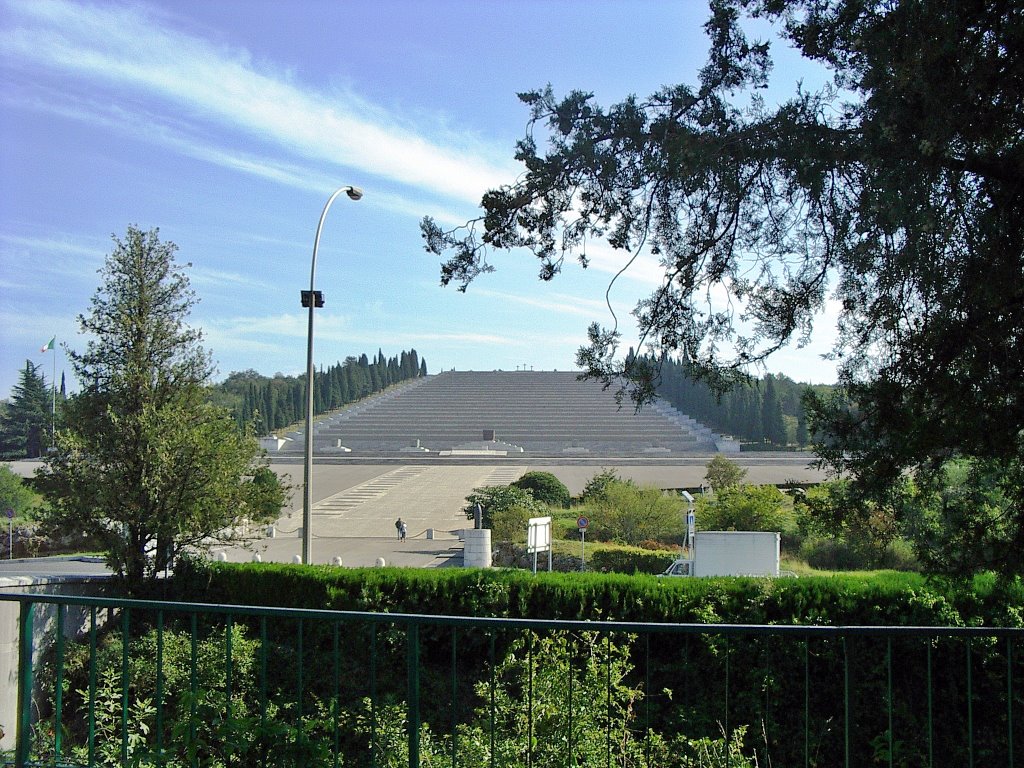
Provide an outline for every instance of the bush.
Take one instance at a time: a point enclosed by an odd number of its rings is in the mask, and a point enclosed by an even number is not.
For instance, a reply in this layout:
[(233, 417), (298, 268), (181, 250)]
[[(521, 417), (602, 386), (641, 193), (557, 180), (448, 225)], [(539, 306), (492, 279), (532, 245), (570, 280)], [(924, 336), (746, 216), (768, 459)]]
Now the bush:
[(809, 538), (800, 548), (800, 557), (812, 567), (823, 570), (853, 570), (886, 569), (905, 571), (916, 571), (919, 566), (910, 543), (904, 540), (896, 540), (883, 547), (877, 547), (869, 545), (854, 545), (844, 539)]
[(792, 517), (787, 507), (787, 497), (774, 485), (745, 485), (729, 486), (716, 492), (713, 497), (703, 496), (697, 500), (696, 519), (699, 530), (780, 531), (793, 529)]
[(685, 504), (680, 497), (666, 494), (656, 487), (641, 487), (619, 481), (612, 481), (607, 484), (601, 496), (593, 500), (590, 505), (593, 536), (598, 540), (619, 542), (634, 545), (648, 539), (667, 540), (682, 537)]
[(653, 551), (630, 548), (604, 549), (594, 551), (589, 558), (588, 569), (598, 571), (631, 574), (656, 574), (661, 573), (671, 564), (675, 557), (675, 553), (670, 551)]
[(505, 541), (523, 543), (526, 539), (529, 518), (536, 516), (534, 511), (522, 506), (517, 505), (501, 509), (490, 515), (490, 525), (493, 542)]
[(530, 516), (539, 516), (545, 514), (545, 506), (534, 498), (532, 491), (510, 486), (488, 486), (476, 489), (465, 498), (468, 504), (464, 510), (468, 518), (472, 519), (474, 506), (479, 503), (482, 509), (482, 524), (484, 528), (493, 528), (493, 516), (501, 512), (517, 507), (527, 510)]
[(627, 483), (633, 485), (632, 481), (621, 479), (614, 468), (606, 468), (586, 482), (580, 497), (581, 501), (586, 502), (601, 497), (609, 484), (613, 482)]
[(510, 485), (514, 487), (531, 491), (535, 499), (543, 503), (556, 507), (564, 507), (568, 506), (571, 496), (567, 487), (555, 476), (548, 472), (533, 471), (526, 473)]

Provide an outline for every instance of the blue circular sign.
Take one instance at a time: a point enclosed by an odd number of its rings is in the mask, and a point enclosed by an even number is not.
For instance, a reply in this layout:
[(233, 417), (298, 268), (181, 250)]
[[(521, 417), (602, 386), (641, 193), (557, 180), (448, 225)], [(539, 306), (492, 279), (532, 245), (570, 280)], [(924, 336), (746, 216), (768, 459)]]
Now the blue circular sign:
[(13, 518), (15, 514), (14, 509), (10, 507), (6, 509), (6, 515), (9, 519), (13, 519)]
[(589, 526), (589, 519), (585, 516), (580, 516), (577, 521), (578, 528), (585, 529)]

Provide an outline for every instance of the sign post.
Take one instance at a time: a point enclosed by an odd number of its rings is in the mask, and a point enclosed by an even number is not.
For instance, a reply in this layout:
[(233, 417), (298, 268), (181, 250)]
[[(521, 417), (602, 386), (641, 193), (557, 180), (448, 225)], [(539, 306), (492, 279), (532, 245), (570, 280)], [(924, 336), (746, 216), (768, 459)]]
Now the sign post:
[(537, 573), (537, 552), (546, 549), (548, 554), (548, 571), (552, 571), (551, 526), (552, 517), (530, 518), (528, 522), (528, 533), (527, 552), (533, 554), (533, 574)]
[(580, 516), (577, 521), (577, 524), (580, 531), (581, 543), (581, 571), (585, 571), (585, 534), (586, 530), (589, 525), (589, 519), (585, 516)]

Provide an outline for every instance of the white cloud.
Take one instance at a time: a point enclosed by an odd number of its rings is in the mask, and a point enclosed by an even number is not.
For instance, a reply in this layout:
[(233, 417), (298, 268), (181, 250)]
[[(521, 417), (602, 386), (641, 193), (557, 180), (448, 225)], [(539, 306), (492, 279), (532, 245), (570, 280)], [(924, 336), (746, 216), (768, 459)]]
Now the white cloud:
[[(11, 6), (20, 25), (0, 36), (0, 53), (17, 64), (44, 67), (104, 85), (135, 89), (136, 93), (172, 102), (181, 112), (181, 119), (211, 120), (322, 166), (324, 162), (476, 204), (484, 190), (510, 180), (517, 169), (502, 159), (504, 150), (494, 149), (493, 159), (482, 156), (480, 144), (470, 137), (447, 136), (439, 143), (408, 128), (401, 120), (349, 91), (318, 92), (298, 82), (293, 74), (254, 64), (248, 51), (219, 46), (162, 25), (166, 21), (138, 8), (87, 5), (53, 0), (12, 1)], [(221, 164), (295, 184), (305, 174), (293, 167), (233, 152), (203, 148), (200, 141), (180, 149)], [(173, 144), (178, 140), (169, 134), (162, 139)], [(167, 125), (150, 129), (168, 131)]]

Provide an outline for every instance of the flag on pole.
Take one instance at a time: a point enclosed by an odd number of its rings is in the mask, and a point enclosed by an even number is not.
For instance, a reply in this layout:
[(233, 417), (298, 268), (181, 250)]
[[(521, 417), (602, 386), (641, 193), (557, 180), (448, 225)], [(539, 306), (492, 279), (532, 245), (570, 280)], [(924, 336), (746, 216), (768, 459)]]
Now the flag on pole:
[(55, 335), (44, 345), (40, 349), (40, 354), (50, 350), (53, 350), (55, 346)]

